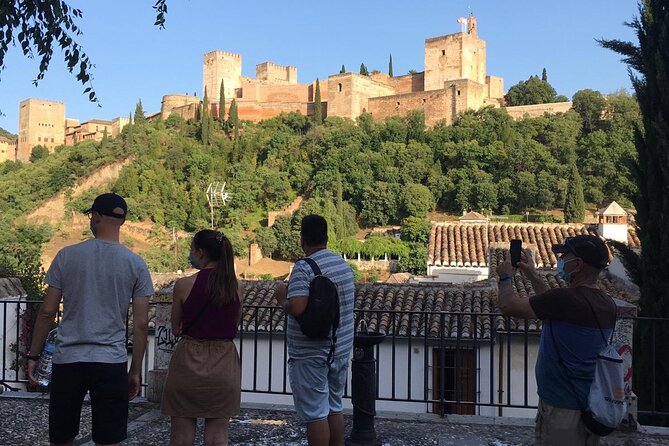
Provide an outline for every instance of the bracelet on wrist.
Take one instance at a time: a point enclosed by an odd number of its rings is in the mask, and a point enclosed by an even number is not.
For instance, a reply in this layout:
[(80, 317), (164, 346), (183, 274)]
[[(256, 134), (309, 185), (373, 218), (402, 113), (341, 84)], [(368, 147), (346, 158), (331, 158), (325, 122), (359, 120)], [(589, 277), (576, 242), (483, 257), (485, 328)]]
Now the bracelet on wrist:
[(26, 357), (29, 361), (30, 360), (36, 361), (40, 359), (40, 355), (33, 355), (27, 354)]
[(499, 276), (499, 280), (498, 280), (500, 283), (504, 281), (511, 280), (512, 278), (512, 276), (506, 273), (501, 273)]

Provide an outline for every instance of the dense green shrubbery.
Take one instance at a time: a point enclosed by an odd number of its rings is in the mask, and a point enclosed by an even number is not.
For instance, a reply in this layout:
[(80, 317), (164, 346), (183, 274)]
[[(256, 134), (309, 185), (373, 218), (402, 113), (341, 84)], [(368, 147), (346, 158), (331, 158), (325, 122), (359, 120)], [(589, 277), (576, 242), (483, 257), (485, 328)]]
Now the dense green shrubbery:
[[(127, 126), (118, 138), (63, 147), (31, 164), (0, 163), (0, 218), (5, 221), (24, 215), (60, 190), (68, 190), (78, 178), (111, 161), (132, 157), (132, 162), (124, 168), (112, 189), (128, 199), (130, 220), (150, 220), (158, 224), (192, 232), (212, 225), (205, 189), (211, 181), (226, 181), (231, 198), (226, 206), (214, 209), (214, 225), (228, 233), (238, 254), (244, 253), (253, 234), (265, 253), (292, 260), (302, 254), (295, 238), (301, 216), (311, 212), (323, 213), (331, 221), (331, 247), (346, 253), (358, 249), (350, 239), (361, 227), (400, 223), (411, 216), (421, 219), (432, 209), (456, 213), (469, 209), (501, 214), (543, 211), (564, 206), (569, 164), (574, 159), (582, 178), (585, 201), (599, 206), (615, 198), (625, 206), (634, 190), (627, 163), (634, 157), (632, 124), (638, 120), (638, 106), (635, 99), (620, 93), (607, 97), (604, 113), (606, 120), (597, 119), (601, 98), (589, 92), (576, 96), (580, 111), (513, 122), (504, 110), (490, 108), (463, 113), (452, 126), (439, 125), (427, 130), (420, 112), (376, 122), (366, 113), (355, 122), (341, 118), (327, 118), (323, 124), (315, 127), (308, 118), (292, 112), (260, 123), (241, 122), (236, 126), (211, 120), (207, 125), (207, 144), (202, 144), (201, 123), (172, 116), (164, 121)], [(279, 210), (299, 194), (309, 199), (295, 216), (278, 219), (272, 231), (261, 229), (267, 210)], [(80, 212), (98, 191), (92, 191), (68, 204), (68, 208)], [(416, 249), (403, 245), (388, 252), (401, 258)], [(364, 249), (376, 252), (373, 241)], [(157, 265), (170, 263), (157, 257)]]

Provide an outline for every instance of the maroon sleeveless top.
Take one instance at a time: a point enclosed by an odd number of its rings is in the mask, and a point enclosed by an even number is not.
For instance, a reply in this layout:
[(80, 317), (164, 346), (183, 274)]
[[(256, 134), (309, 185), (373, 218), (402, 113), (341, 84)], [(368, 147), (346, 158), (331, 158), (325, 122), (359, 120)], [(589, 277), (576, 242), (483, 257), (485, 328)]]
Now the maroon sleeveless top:
[[(236, 336), (238, 329), (237, 318), (241, 304), (237, 298), (225, 305), (217, 306), (207, 301), (207, 284), (211, 269), (203, 269), (198, 272), (192, 289), (182, 308), (182, 327), (187, 330), (182, 334), (199, 339), (232, 339)], [(202, 310), (206, 304), (206, 309)]]

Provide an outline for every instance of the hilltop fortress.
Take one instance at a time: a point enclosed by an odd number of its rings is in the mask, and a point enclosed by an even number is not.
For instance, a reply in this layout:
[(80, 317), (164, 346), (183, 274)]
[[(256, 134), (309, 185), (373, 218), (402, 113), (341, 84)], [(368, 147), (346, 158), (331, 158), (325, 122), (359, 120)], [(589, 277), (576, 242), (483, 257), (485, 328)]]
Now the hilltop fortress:
[[(379, 73), (368, 76), (349, 72), (331, 75), (320, 83), (323, 117), (334, 116), (354, 119), (364, 112), (371, 113), (374, 119), (382, 120), (389, 116), (405, 115), (412, 110), (423, 110), (427, 126), (431, 126), (443, 120), (450, 125), (459, 113), (491, 105), (497, 107), (504, 106), (504, 91), (503, 78), (486, 74), (486, 42), (478, 36), (476, 17), (469, 15), (462, 32), (425, 40), (424, 71), (392, 77), (387, 73)], [(313, 117), (315, 93), (315, 81), (309, 84), (297, 83), (297, 68), (266, 62), (256, 65), (256, 78), (242, 77), (242, 56), (224, 51), (212, 51), (203, 56), (203, 93), (206, 88), (213, 115), (218, 115), (221, 82), (224, 82), (226, 109), (235, 98), (240, 119), (255, 121), (271, 118), (283, 112), (296, 112)], [(194, 118), (200, 97), (186, 95), (165, 95), (160, 112), (163, 120), (173, 112), (187, 119)], [(518, 118), (526, 115), (541, 115), (545, 112), (567, 111), (572, 103), (558, 103), (507, 109), (512, 116)]]
[[(330, 75), (320, 82), (321, 98), (323, 117), (334, 116), (355, 119), (363, 113), (370, 113), (375, 120), (383, 120), (389, 116), (404, 116), (412, 110), (423, 110), (427, 126), (432, 126), (441, 120), (450, 125), (459, 114), (469, 109), (476, 110), (486, 106), (504, 107), (504, 91), (503, 78), (486, 74), (486, 42), (479, 37), (476, 18), (471, 14), (468, 19), (457, 20), (463, 27), (462, 32), (426, 39), (424, 49), (424, 71), (395, 77), (379, 72), (368, 76), (350, 72)], [(206, 88), (212, 116), (219, 116), (221, 82), (225, 89), (225, 107), (228, 112), (232, 99), (237, 103), (239, 119), (257, 121), (274, 117), (282, 113), (296, 112), (313, 117), (316, 83), (298, 84), (298, 69), (293, 66), (283, 66), (268, 62), (257, 64), (255, 78), (242, 77), (242, 55), (216, 50), (203, 55), (203, 94)], [(18, 140), (0, 139), (0, 161), (11, 160), (28, 161), (33, 147), (41, 144), (51, 151), (61, 144), (71, 145), (83, 140), (102, 140), (105, 134), (114, 138), (130, 120), (126, 118), (118, 118), (108, 121), (94, 119), (82, 123), (65, 117), (65, 105), (61, 102), (29, 98), (20, 103)], [(150, 120), (168, 118), (173, 112), (187, 119), (195, 118), (202, 98), (195, 95), (170, 94), (163, 96), (160, 112), (146, 117)], [(505, 107), (513, 119), (550, 113), (565, 112), (571, 108), (571, 102)]]

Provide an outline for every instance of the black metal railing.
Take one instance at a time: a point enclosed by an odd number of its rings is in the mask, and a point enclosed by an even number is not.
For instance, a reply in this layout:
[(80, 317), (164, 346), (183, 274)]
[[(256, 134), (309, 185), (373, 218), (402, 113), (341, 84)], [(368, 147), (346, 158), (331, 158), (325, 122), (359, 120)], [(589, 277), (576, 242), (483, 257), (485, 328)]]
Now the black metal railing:
[[(537, 400), (534, 368), (539, 342), (540, 326), (536, 321), (514, 320), (495, 313), (400, 311), (402, 310), (355, 310), (355, 326), (364, 319), (370, 331), (380, 331), (387, 335), (385, 341), (375, 347), (376, 361), (377, 400), (400, 405), (411, 405), (411, 411), (433, 412), (442, 416), (449, 413), (492, 415), (513, 415), (513, 411), (535, 409)], [(286, 316), (280, 308), (272, 306), (244, 306), (240, 330), (236, 341), (242, 365), (242, 392), (259, 394), (290, 395), (287, 367)], [(26, 346), (19, 343), (26, 316), (23, 312), (36, 301), (0, 301), (2, 328), (2, 372), (0, 384), (12, 391), (27, 385), (27, 378), (17, 373), (16, 366), (24, 363)], [(652, 392), (650, 401), (639, 401), (639, 414), (667, 417), (669, 412), (657, 405), (656, 384), (659, 377), (654, 373), (650, 376)], [(668, 328), (669, 319), (633, 318), (634, 329), (650, 324), (650, 332), (654, 334), (659, 323)], [(657, 357), (655, 339), (651, 336), (652, 341), (642, 353), (655, 364)], [(152, 366), (152, 347), (145, 354), (143, 385)], [(346, 386), (345, 397), (350, 398), (350, 381)]]

